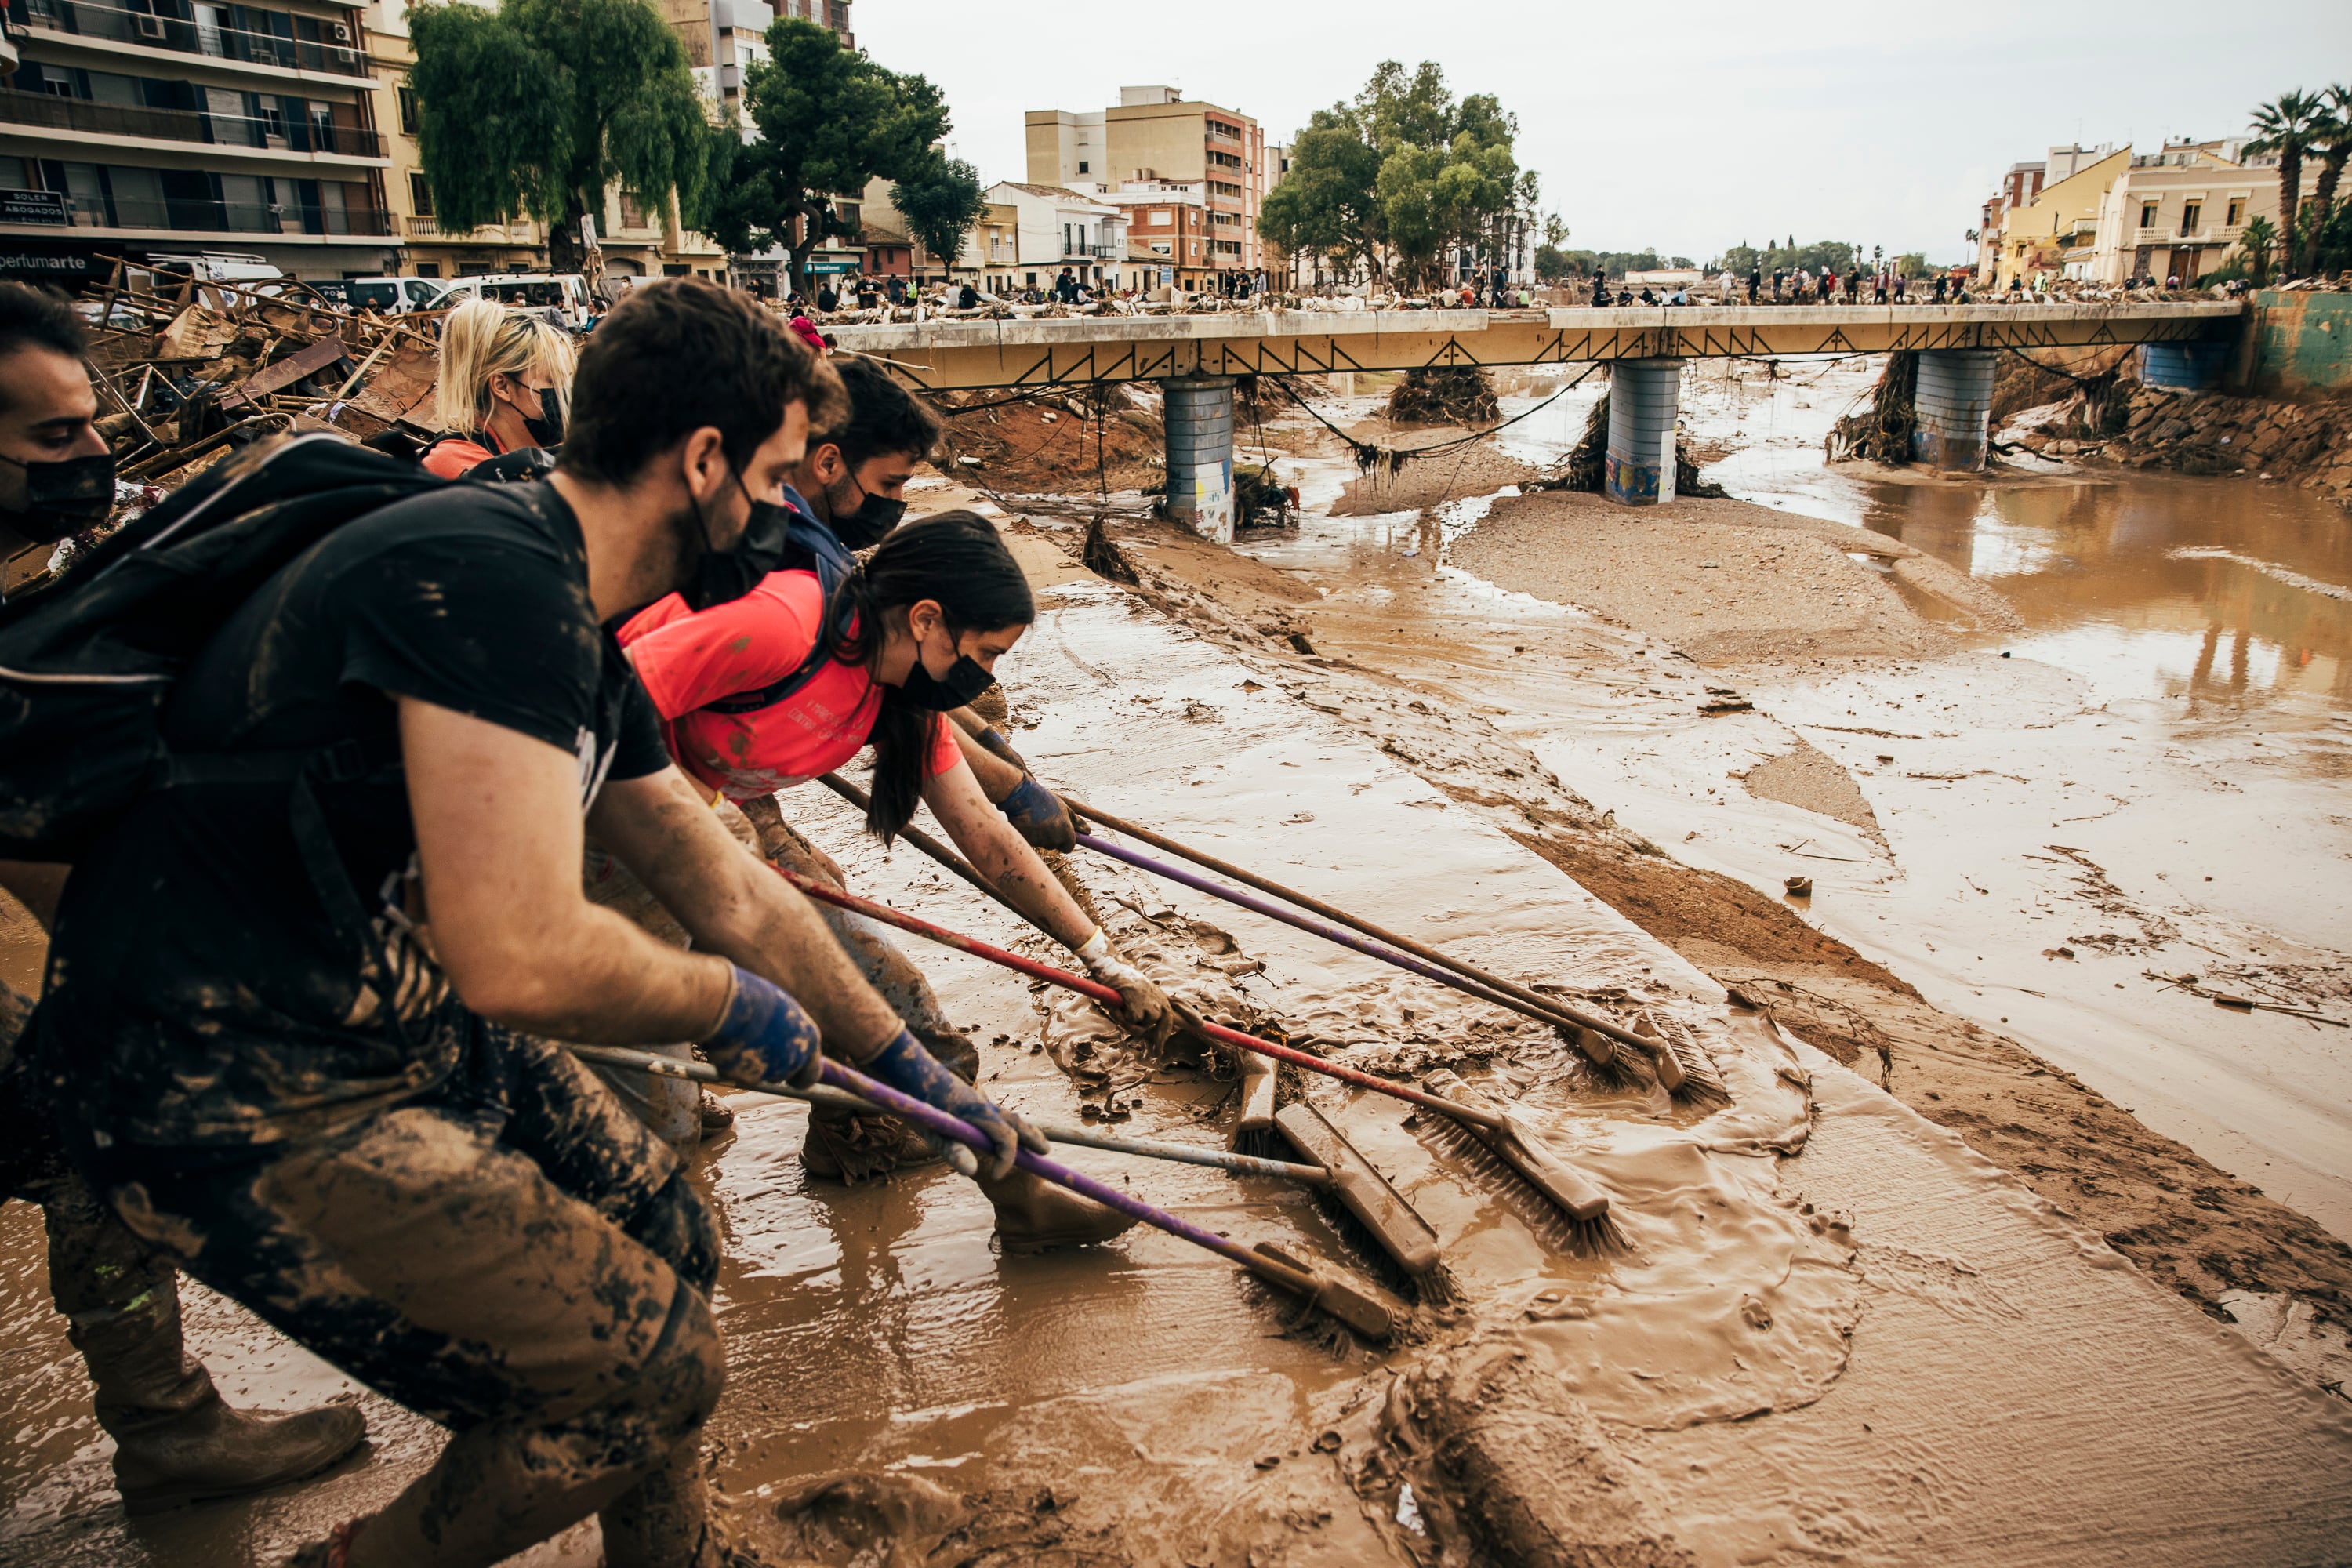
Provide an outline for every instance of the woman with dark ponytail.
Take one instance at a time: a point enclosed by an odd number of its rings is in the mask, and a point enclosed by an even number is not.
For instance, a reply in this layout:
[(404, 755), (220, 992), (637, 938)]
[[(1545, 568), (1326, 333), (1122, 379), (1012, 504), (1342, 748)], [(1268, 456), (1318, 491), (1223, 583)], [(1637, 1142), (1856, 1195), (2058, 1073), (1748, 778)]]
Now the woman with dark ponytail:
[[(775, 572), (744, 597), (693, 613), (676, 595), (639, 613), (619, 636), (664, 720), (672, 753), (689, 776), (751, 817), (770, 858), (838, 885), (840, 868), (783, 825), (773, 795), (845, 765), (870, 742), (876, 756), (866, 826), (887, 843), (925, 803), (969, 861), (1032, 922), (1062, 942), (1123, 999), (1119, 1022), (1160, 1042), (1175, 1026), (1171, 1002), (1154, 983), (1118, 954), (1014, 827), (983, 795), (945, 716), (993, 685), (993, 667), (1034, 621), (1035, 604), (1018, 565), (989, 521), (970, 511), (950, 511), (898, 528), (825, 603), (814, 571)], [(925, 1047), (968, 1080), (977, 1077), (978, 1052), (945, 1018), (919, 971), (872, 921), (820, 905), (843, 944)], [(1126, 1227), (1124, 1217), (1018, 1173), (988, 1189), (1008, 1245), (1098, 1240)], [(814, 1115), (803, 1155), (812, 1175), (855, 1179), (936, 1154), (895, 1120)]]

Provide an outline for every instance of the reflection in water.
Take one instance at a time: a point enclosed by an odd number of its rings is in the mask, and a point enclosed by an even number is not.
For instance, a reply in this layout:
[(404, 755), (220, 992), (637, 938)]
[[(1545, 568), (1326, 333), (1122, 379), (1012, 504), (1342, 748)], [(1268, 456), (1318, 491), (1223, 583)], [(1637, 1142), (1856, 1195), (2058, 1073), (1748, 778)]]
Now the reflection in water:
[[(1713, 362), (1687, 369), (1682, 389), (1683, 422), (1702, 450), (1734, 447), (1706, 473), (1743, 500), (1863, 527), (1909, 544), (2000, 588), (2032, 629), (2000, 645), (2084, 674), (2102, 699), (2161, 696), (2254, 701), (2280, 692), (2316, 696), (2344, 707), (2352, 695), (2352, 515), (2299, 487), (2254, 480), (2086, 469), (2076, 475), (2036, 463), (2039, 478), (1979, 483), (1909, 474), (1895, 483), (1822, 462), (1822, 440), (1831, 424), (1873, 385), (1880, 361), (1826, 366), (1786, 363), (1778, 380), (1756, 366)], [(1510, 430), (1505, 445), (1532, 461), (1558, 460), (1579, 438), (1599, 388), (1581, 388)], [(1540, 395), (1503, 400), (1507, 416), (1534, 405)]]

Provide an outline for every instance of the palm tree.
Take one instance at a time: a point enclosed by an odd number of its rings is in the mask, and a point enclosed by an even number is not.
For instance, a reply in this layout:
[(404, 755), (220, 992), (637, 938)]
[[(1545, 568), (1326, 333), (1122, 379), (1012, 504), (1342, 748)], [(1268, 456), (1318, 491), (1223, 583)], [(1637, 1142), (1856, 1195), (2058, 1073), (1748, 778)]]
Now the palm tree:
[(2310, 142), (2313, 122), (2323, 103), (2320, 99), (2297, 89), (2282, 94), (2274, 102), (2257, 107), (2250, 123), (2258, 135), (2245, 148), (2250, 154), (2277, 154), (2280, 181), (2280, 226), (2284, 258), (2292, 265), (2294, 242), (2300, 206), (2302, 158)]
[(2321, 233), (2332, 210), (2338, 184), (2347, 159), (2352, 159), (2352, 88), (2336, 83), (2316, 97), (2317, 105), (2311, 131), (2311, 144), (2322, 156), (2322, 165), (2315, 186), (2314, 211), (2300, 258), (2300, 270), (2308, 273), (2315, 268)]
[(2242, 230), (2240, 247), (2247, 258), (2253, 286), (2260, 287), (2264, 283), (2270, 255), (2277, 242), (2278, 231), (2270, 219), (2258, 214), (2248, 218)]

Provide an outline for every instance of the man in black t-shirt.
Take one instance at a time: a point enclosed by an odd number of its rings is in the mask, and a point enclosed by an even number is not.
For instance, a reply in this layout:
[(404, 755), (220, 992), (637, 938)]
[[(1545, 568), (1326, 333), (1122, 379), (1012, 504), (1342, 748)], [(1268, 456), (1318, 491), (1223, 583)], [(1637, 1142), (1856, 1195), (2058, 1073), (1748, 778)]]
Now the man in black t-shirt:
[[(851, 965), (807, 903), (732, 838), (665, 756), (651, 706), (606, 627), (673, 589), (703, 605), (746, 592), (774, 563), (784, 474), (839, 395), (837, 379), (749, 299), (697, 279), (636, 289), (603, 322), (582, 358), (561, 468), (547, 486), (449, 486), (343, 525), (282, 570), (226, 622), (182, 678), (164, 723), (178, 750), (310, 755), (299, 785), (190, 782), (144, 798), (76, 864), (61, 901), (35, 1042), (76, 1163), (132, 1230), (329, 1361), (453, 1431), (437, 1464), (385, 1507), (299, 1556), (301, 1564), (493, 1563), (597, 1510), (610, 1561), (667, 1566), (716, 1562), (694, 1441), (725, 1374), (708, 1296), (718, 1268), (716, 1228), (675, 1159), (570, 1057), (540, 1038), (640, 1045), (693, 1039), (736, 1081), (813, 1080), (818, 1046), (985, 1132), (998, 1174), (1042, 1138), (937, 1066)], [(692, 951), (668, 947), (582, 896), (583, 833), (635, 872), (693, 936)]]

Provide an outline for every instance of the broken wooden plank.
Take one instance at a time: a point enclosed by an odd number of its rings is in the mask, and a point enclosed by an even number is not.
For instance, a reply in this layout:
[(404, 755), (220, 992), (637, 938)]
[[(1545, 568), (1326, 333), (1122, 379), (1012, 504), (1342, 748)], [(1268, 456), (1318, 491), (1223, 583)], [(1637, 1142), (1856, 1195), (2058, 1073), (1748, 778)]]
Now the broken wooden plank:
[(292, 384), (347, 358), (347, 346), (338, 338), (328, 337), (255, 373), (242, 385), (222, 395), (218, 405), (225, 412), (257, 403), (259, 398)]

